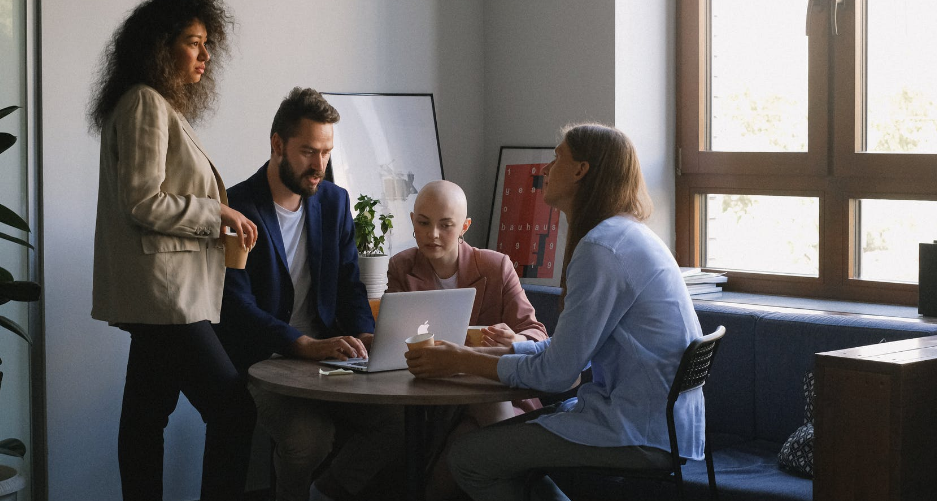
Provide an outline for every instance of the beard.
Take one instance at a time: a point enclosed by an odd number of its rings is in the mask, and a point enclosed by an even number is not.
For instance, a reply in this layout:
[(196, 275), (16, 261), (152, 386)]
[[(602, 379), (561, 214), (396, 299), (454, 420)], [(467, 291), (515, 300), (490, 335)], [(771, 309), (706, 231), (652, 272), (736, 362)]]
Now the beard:
[(318, 189), (318, 184), (308, 187), (303, 187), (302, 179), (310, 176), (320, 180), (323, 178), (324, 173), (320, 173), (313, 169), (309, 169), (297, 175), (288, 159), (284, 156), (278, 166), (280, 179), (287, 188), (294, 193), (303, 197), (307, 197), (315, 195)]

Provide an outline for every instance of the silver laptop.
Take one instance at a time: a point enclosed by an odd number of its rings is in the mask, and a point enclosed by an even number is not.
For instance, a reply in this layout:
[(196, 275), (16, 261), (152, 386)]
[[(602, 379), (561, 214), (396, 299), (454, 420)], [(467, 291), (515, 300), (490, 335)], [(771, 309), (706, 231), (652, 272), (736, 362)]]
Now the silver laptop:
[(433, 332), (435, 340), (442, 340), (461, 345), (465, 340), (470, 319), (476, 290), (471, 288), (445, 290), (385, 293), (382, 297), (373, 340), (368, 359), (354, 358), (346, 361), (324, 360), (320, 363), (359, 372), (373, 372), (403, 369), (407, 368), (405, 356), (407, 349), (405, 339), (416, 334), (424, 332)]

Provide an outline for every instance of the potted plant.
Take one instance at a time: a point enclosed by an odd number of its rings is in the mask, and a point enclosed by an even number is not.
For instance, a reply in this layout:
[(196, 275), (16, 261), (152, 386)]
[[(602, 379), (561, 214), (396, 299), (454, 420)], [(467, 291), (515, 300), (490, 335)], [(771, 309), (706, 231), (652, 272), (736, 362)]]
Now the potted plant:
[[(369, 299), (380, 298), (386, 289), (389, 257), (384, 250), (385, 236), (392, 227), (393, 214), (383, 214), (377, 215), (375, 208), (380, 201), (362, 193), (354, 207), (357, 213), (354, 220), (356, 245), (359, 255), (359, 266), (360, 278), (367, 288)], [(377, 234), (378, 223), (381, 231), (380, 235)]]
[[(0, 305), (12, 301), (35, 301), (39, 299), (41, 291), (40, 285), (34, 282), (14, 280), (12, 273), (0, 266)], [(15, 469), (5, 466), (0, 466), (0, 501), (15, 500), (18, 491), (25, 487), (25, 480)], [(30, 231), (27, 222), (4, 205), (0, 204), (0, 223), (26, 232)], [(25, 445), (19, 439), (9, 438), (0, 441), (0, 454), (22, 458), (26, 455)], [(11, 331), (31, 345), (31, 340), (25, 330), (13, 320), (0, 315), (0, 332)], [(0, 133), (0, 154), (16, 143), (16, 137), (7, 133)], [(0, 232), (0, 238), (31, 249), (34, 247), (26, 241), (12, 236), (4, 232)], [(0, 109), (0, 119), (16, 110), (16, 105)], [(0, 371), (0, 384), (4, 373)]]

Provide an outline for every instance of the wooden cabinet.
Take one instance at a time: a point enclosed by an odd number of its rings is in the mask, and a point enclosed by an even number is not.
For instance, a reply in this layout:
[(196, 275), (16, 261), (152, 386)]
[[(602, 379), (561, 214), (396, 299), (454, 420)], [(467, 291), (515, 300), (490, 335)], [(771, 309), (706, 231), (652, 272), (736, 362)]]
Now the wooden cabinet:
[(937, 336), (922, 338), (821, 353), (816, 358), (815, 458), (814, 501), (868, 500), (872, 501), (937, 499)]

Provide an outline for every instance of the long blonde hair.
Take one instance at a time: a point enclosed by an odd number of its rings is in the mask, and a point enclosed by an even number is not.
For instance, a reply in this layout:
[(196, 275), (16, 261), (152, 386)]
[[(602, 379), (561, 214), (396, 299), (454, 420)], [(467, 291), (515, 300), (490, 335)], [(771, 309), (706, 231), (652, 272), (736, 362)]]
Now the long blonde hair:
[(562, 132), (563, 138), (570, 150), (574, 160), (589, 162), (589, 171), (579, 180), (568, 218), (569, 226), (561, 282), (564, 298), (566, 291), (566, 270), (577, 245), (586, 234), (602, 221), (618, 214), (629, 214), (639, 221), (647, 220), (653, 209), (653, 204), (648, 193), (633, 143), (624, 133), (615, 128), (595, 123), (567, 125)]

